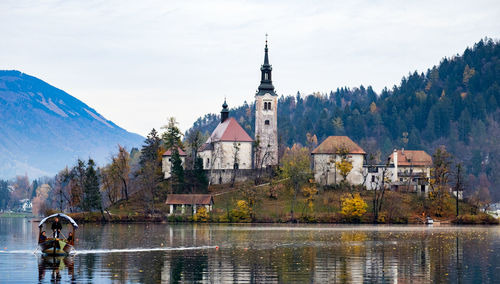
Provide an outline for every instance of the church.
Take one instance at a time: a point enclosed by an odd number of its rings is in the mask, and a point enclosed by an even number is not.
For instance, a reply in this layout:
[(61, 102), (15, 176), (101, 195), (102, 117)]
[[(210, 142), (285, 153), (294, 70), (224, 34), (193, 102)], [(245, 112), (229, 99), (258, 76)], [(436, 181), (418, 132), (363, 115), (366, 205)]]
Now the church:
[(278, 165), (278, 146), (277, 119), (278, 97), (272, 82), (272, 67), (269, 62), (268, 47), (267, 38), (266, 40), (264, 53), (264, 62), (260, 67), (261, 75), (260, 84), (255, 95), (255, 137), (252, 138), (234, 118), (230, 116), (228, 106), (225, 99), (222, 106), (221, 115), (221, 121), (204, 144), (200, 148), (198, 153), (203, 160), (203, 167), (210, 172), (209, 177), (211, 183), (227, 183), (234, 180), (241, 181), (248, 179), (252, 174), (254, 169), (267, 168), (273, 166)]

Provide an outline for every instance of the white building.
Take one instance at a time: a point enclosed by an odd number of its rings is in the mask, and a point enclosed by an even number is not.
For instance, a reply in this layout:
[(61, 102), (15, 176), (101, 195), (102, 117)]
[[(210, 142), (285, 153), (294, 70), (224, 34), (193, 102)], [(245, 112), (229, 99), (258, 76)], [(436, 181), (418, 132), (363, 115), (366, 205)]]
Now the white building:
[(365, 174), (367, 175), (366, 184), (367, 189), (371, 190), (380, 185), (383, 171), (385, 172), (386, 185), (390, 186), (392, 190), (408, 191), (412, 192), (425, 193), (429, 192), (429, 187), (430, 171), (432, 167), (432, 157), (424, 151), (418, 150), (407, 150), (403, 149), (399, 150), (395, 149), (388, 159), (388, 164), (384, 165), (365, 165)]
[(221, 113), (221, 121), (208, 139), (199, 150), (199, 155), (203, 160), (203, 167), (207, 170), (222, 170), (245, 169), (252, 169), (253, 165), (252, 154), (252, 148), (253, 140), (245, 131), (235, 119), (229, 116), (228, 106), (225, 101)]
[(347, 181), (351, 184), (358, 185), (363, 183), (363, 166), (365, 151), (348, 137), (346, 136), (330, 136), (312, 151), (313, 161), (313, 169), (316, 182), (322, 185), (330, 185), (340, 183), (343, 179), (335, 163), (341, 161), (342, 156), (341, 152), (344, 152), (347, 160), (352, 163), (352, 169), (347, 176)]
[[(171, 160), (172, 154), (171, 150), (168, 150), (162, 154), (162, 171), (164, 174), (164, 179), (169, 179), (171, 176), (172, 166), (172, 162)], [(185, 159), (187, 155), (186, 154), (183, 150), (179, 148), (178, 150), (181, 161), (181, 164), (184, 169), (185, 167)]]

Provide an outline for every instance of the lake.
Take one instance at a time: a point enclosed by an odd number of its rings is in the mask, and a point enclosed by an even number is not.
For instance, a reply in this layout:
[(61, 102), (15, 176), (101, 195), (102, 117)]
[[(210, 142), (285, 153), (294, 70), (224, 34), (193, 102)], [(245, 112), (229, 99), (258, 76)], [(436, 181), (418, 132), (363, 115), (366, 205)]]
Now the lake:
[(396, 282), (494, 282), (500, 282), (500, 226), (445, 226), (293, 225), (155, 224), (83, 224), (77, 231), (76, 255), (64, 258), (44, 257), (36, 252), (37, 223), (21, 218), (0, 218), (0, 283), (51, 283), (55, 281), (81, 283), (161, 283), (184, 282), (219, 283), (291, 283)]

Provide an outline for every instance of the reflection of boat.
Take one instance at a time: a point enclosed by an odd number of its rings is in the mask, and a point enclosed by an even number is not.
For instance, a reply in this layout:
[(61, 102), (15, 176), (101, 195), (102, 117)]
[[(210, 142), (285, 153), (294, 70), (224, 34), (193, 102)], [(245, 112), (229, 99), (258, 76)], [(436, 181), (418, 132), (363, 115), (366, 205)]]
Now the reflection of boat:
[[(67, 255), (73, 251), (75, 251), (73, 247), (75, 238), (75, 229), (79, 227), (76, 222), (70, 217), (64, 214), (60, 213), (56, 213), (45, 218), (40, 222), (39, 227), (39, 231), (40, 231), (38, 239), (39, 247), (43, 254), (56, 256), (61, 255)], [(63, 218), (67, 220), (72, 226), (72, 231), (70, 237), (66, 238), (61, 232), (57, 237), (51, 238), (46, 238), (42, 237), (43, 230), (43, 226), (45, 222), (55, 218)]]
[(430, 225), (434, 224), (434, 220), (430, 217), (426, 217), (425, 224)]
[(38, 262), (39, 282), (43, 281), (46, 275), (46, 270), (50, 271), (51, 281), (57, 283), (61, 281), (62, 275), (61, 277), (61, 272), (67, 269), (68, 270), (68, 274), (73, 281), (74, 279), (74, 260), (72, 256), (62, 257), (64, 256), (42, 256)]

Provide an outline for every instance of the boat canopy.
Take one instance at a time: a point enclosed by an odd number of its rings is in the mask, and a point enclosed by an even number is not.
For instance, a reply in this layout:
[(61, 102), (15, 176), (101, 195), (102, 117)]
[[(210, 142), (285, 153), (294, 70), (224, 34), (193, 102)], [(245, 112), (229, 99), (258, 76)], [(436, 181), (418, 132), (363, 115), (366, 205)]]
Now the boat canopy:
[(77, 224), (72, 218), (65, 214), (61, 213), (55, 213), (57, 214), (53, 214), (47, 217), (46, 217), (40, 221), (39, 228), (48, 220), (56, 217), (60, 217), (64, 218), (69, 221), (74, 228), (78, 228), (78, 226)]

